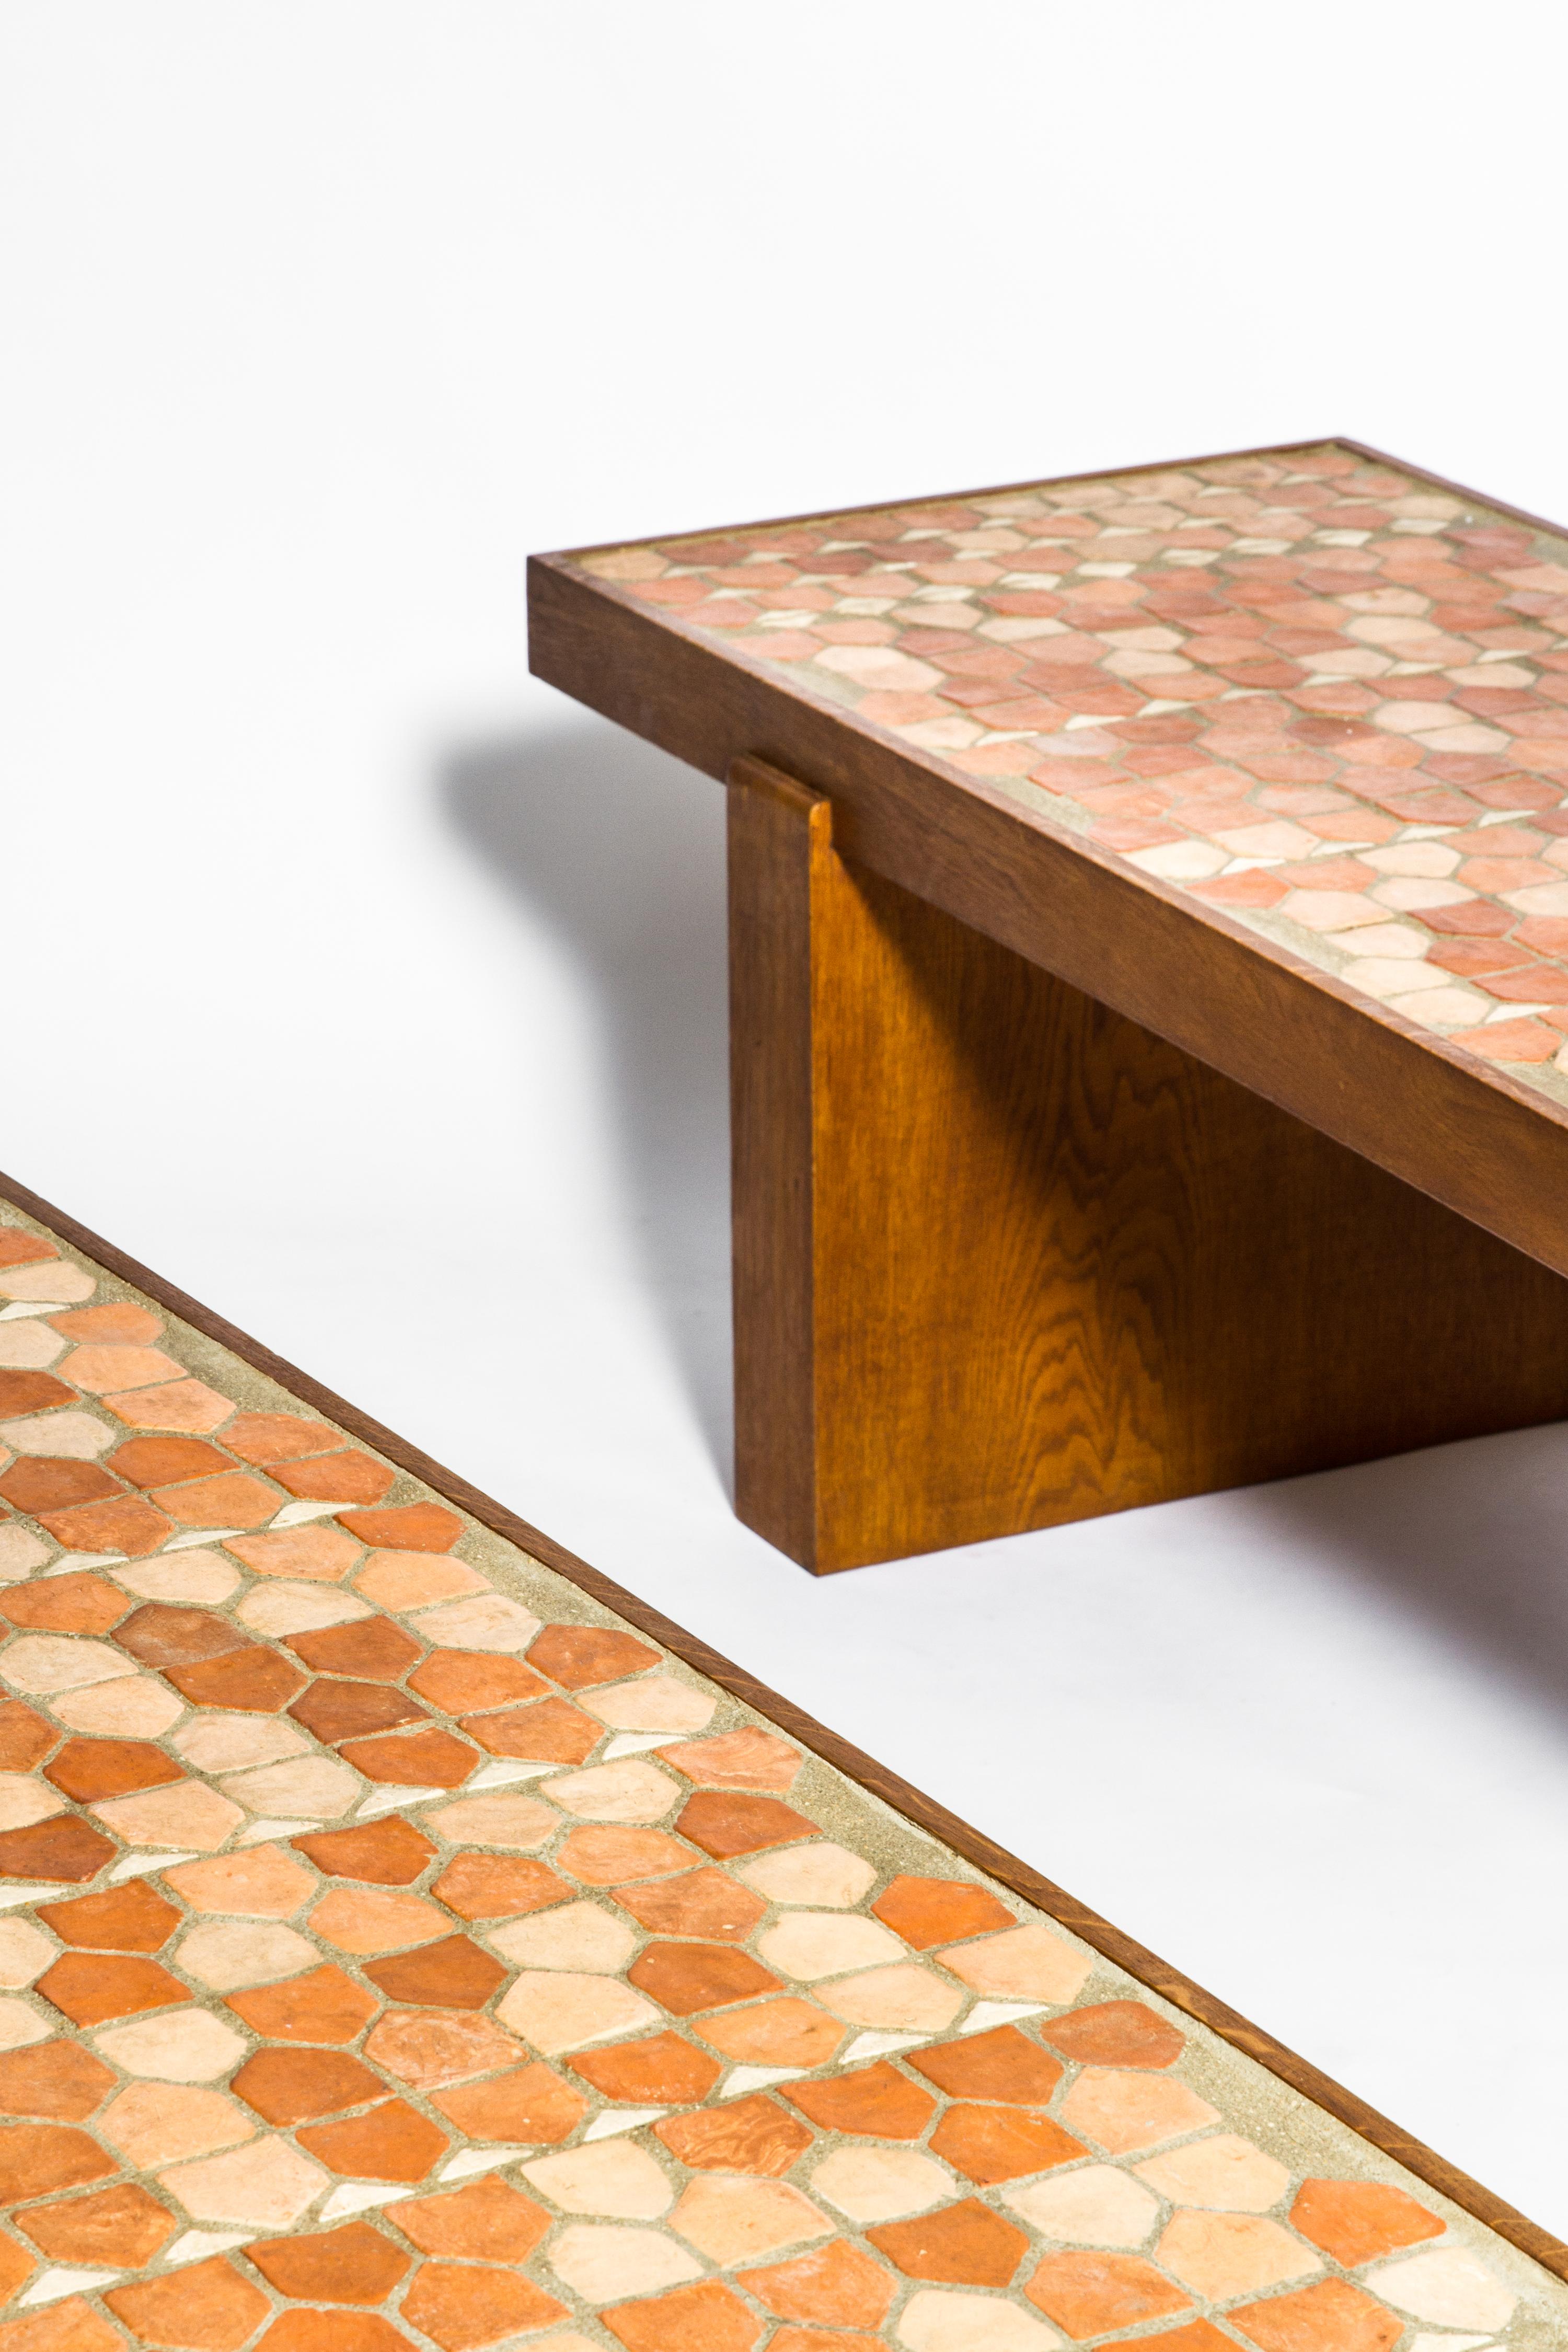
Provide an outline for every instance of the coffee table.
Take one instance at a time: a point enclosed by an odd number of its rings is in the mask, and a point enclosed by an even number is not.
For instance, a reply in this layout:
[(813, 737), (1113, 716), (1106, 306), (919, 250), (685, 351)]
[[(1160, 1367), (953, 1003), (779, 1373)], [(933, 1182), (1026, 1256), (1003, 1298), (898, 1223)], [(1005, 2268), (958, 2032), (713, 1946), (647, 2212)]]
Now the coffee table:
[(793, 1558), (821, 1572), (1563, 1416), (1568, 1408), (1568, 542), (1546, 524), (1350, 441), (1333, 440), (535, 558), (530, 592), (531, 667), (565, 691), (729, 784), (737, 1510)]

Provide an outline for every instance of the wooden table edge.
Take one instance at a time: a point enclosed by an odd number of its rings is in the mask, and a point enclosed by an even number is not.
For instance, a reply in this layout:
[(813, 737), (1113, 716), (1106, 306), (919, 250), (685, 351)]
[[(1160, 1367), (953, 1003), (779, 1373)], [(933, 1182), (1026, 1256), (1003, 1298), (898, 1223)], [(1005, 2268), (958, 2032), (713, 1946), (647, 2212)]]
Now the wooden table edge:
[(269, 1379), (662, 1645), (693, 1669), (762, 1714), (864, 1790), (928, 1832), (1236, 2048), (1559, 2278), (1568, 2282), (1568, 2246), (1294, 2052), (963, 1821), (482, 1491), (22, 1184), (0, 1174), (0, 1198)]

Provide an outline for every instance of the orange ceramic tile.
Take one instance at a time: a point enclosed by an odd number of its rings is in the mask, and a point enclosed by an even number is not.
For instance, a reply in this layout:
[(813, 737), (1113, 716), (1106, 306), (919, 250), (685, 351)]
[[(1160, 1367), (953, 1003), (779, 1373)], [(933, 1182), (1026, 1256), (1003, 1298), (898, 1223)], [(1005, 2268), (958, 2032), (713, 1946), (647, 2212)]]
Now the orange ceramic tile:
[(343, 2121), (305, 2126), (297, 2133), (300, 2145), (331, 2170), (348, 2177), (411, 2183), (422, 2181), (450, 2145), (447, 2136), (405, 2100), (394, 2097), (361, 2116)]
[(766, 1913), (767, 1904), (721, 1870), (703, 1868), (682, 1873), (675, 1877), (614, 1888), (616, 1901), (653, 1934), (727, 1942), (745, 1942)]
[(626, 1632), (605, 1627), (558, 1624), (546, 1626), (528, 1650), (529, 1662), (552, 1681), (570, 1690), (587, 1688), (618, 1679), (659, 1663), (658, 1653)]
[(1356, 2268), (1378, 2257), (1441, 2234), (1444, 2227), (1436, 2216), (1394, 2185), (1374, 2182), (1310, 2179), (1303, 2182), (1290, 2209), (1290, 2222), (1302, 2235), (1346, 2268)]
[(421, 1645), (402, 1628), (384, 1618), (373, 1616), (353, 1622), (329, 1626), (288, 1636), (285, 1644), (316, 1673), (374, 1681), (397, 1682), (422, 1655)]
[(80, 2129), (54, 2124), (15, 2124), (0, 2128), (0, 2200), (10, 2205), (56, 2190), (64, 2190), (98, 2180), (117, 2168), (91, 2137)]
[(212, 1473), (222, 1473), (231, 1466), (222, 1450), (202, 1439), (176, 1436), (151, 1436), (126, 1440), (107, 1457), (108, 1465), (120, 1477), (145, 1489), (196, 1479)]
[(626, 1970), (627, 1980), (679, 2017), (731, 2004), (779, 1988), (780, 1979), (745, 1953), (713, 1945), (661, 1941), (649, 1944)]
[(280, 1984), (229, 1995), (226, 2005), (259, 2034), (290, 2041), (336, 2044), (353, 2041), (377, 2010), (377, 2000), (331, 1963)]
[(38, 1915), (62, 1941), (72, 1946), (95, 1949), (149, 1954), (160, 1951), (180, 1921), (180, 1912), (141, 1878), (98, 1894), (40, 1906)]
[(984, 1889), (963, 1881), (898, 1876), (871, 1906), (874, 1916), (921, 1951), (941, 1944), (1012, 1926), (1015, 1916)]
[(380, 1501), (395, 1483), (395, 1473), (357, 1450), (342, 1450), (292, 1462), (279, 1462), (268, 1465), (279, 1485), (297, 1496), (338, 1502), (368, 1504)]
[(23, 1879), (53, 1880), (78, 1884), (94, 1876), (116, 1856), (113, 1843), (79, 1820), (63, 1816), (60, 1820), (42, 1821), (0, 1834), (0, 1876)]
[(1124, 2067), (1169, 2067), (1185, 2047), (1184, 2035), (1141, 2002), (1115, 2001), (1089, 2006), (1041, 2026), (1042, 2038), (1074, 2062)]
[(603, 1727), (563, 1697), (552, 1696), (522, 1706), (461, 1717), (458, 1727), (492, 1755), (573, 1764), (584, 1762), (603, 1736)]
[(526, 2278), (509, 2269), (429, 2262), (421, 2266), (404, 2295), (401, 2310), (410, 2324), (442, 2347), (442, 2352), (465, 2352), (540, 2328), (568, 2315), (564, 2305)]
[(727, 2103), (715, 2109), (689, 2113), (655, 2126), (655, 2134), (681, 2163), (695, 2169), (766, 2176), (786, 2174), (813, 2143), (814, 2135), (770, 2097), (759, 2096)]
[(444, 1729), (436, 1727), (393, 1736), (350, 1739), (342, 1749), (346, 1761), (370, 1780), (405, 1787), (427, 1785), (444, 1788), (458, 1788), (480, 1761), (474, 1749)]
[(907, 2277), (927, 2281), (1001, 2288), (1010, 2284), (1029, 2242), (1026, 2234), (977, 2200), (968, 2200), (914, 2220), (875, 2226), (866, 2231), (867, 2239)]
[(83, 1571), (53, 1576), (37, 1583), (7, 1591), (0, 1607), (0, 1615), (14, 1627), (96, 1635), (108, 1632), (128, 1611), (128, 1595), (98, 1576)]
[(574, 1898), (574, 1889), (543, 1864), (521, 1857), (460, 1854), (434, 1881), (430, 1893), (449, 1909), (467, 1920), (519, 1917)]
[(805, 2068), (819, 2066), (834, 2055), (846, 2038), (846, 2028), (814, 2004), (801, 1998), (786, 1997), (702, 2017), (700, 2028), (703, 2040), (736, 2062)]
[(569, 2062), (574, 2070), (610, 2100), (631, 2103), (689, 2104), (703, 2100), (718, 2080), (723, 2069), (708, 2055), (673, 2032), (663, 2032), (645, 2039), (621, 2042), (610, 2049), (579, 2053)]
[(689, 1799), (676, 1822), (678, 1831), (716, 1860), (760, 1852), (816, 1833), (816, 1825), (791, 1808), (770, 1797), (702, 1790)]
[(895, 2280), (861, 2248), (838, 2239), (784, 2263), (742, 2272), (736, 2281), (771, 2314), (787, 2320), (812, 2322), (833, 2327), (879, 2328), (896, 2293)]
[(275, 2319), (258, 2342), (268, 2352), (407, 2352), (408, 2339), (379, 2314), (339, 2310), (328, 2314), (294, 2307)]
[(103, 2300), (138, 2339), (150, 2346), (173, 2347), (173, 2352), (237, 2352), (269, 2315), (270, 2306), (264, 2294), (221, 2256), (186, 2267), (164, 2277), (108, 2290)]
[(0, 1495), (18, 1511), (36, 1515), (51, 1508), (97, 1500), (121, 1492), (120, 1482), (95, 1463), (61, 1458), (23, 1456), (13, 1462), (0, 1477)]
[(384, 2234), (360, 2220), (323, 2232), (259, 2241), (246, 2248), (247, 2258), (276, 2291), (286, 2297), (331, 2304), (381, 2305), (411, 2268), (411, 2257)]
[(101, 1501), (37, 1514), (40, 1521), (62, 1545), (74, 1549), (100, 1552), (122, 1552), (133, 1558), (144, 1558), (158, 1549), (174, 1528), (171, 1520), (150, 1502), (128, 1492)]
[(0, 1702), (0, 1771), (26, 1771), (41, 1760), (54, 1745), (58, 1735), (35, 1710), (17, 1699)]
[(363, 1973), (390, 1999), (405, 2003), (467, 2010), (483, 2008), (505, 1980), (508, 1970), (466, 1936), (451, 1935), (423, 1948), (365, 1965)]
[(1085, 2147), (1047, 2116), (996, 2106), (956, 2104), (949, 2107), (928, 2143), (933, 2151), (968, 2179), (984, 2185), (1032, 2176), (1084, 2156)]
[(300, 1834), (292, 1843), (325, 1874), (376, 1885), (405, 1886), (421, 1875), (438, 1850), (431, 1841), (401, 1816), (392, 1815), (374, 1822), (335, 1831)]
[(750, 1726), (745, 1730), (702, 1739), (679, 1742), (659, 1750), (660, 1755), (686, 1777), (704, 1786), (763, 1790), (788, 1790), (797, 1776), (803, 1760), (799, 1750), (776, 1736)]
[(614, 1885), (620, 1880), (649, 1879), (689, 1869), (695, 1858), (691, 1851), (660, 1831), (617, 1825), (575, 1828), (564, 1840), (555, 1858), (560, 1867), (583, 1882), (597, 1886)]
[(474, 2013), (392, 2010), (384, 2013), (364, 2041), (364, 2054), (387, 2074), (422, 2091), (461, 2083), (510, 2064), (521, 2054), (522, 2045), (489, 2018)]
[(471, 2182), (458, 2189), (401, 2202), (387, 2209), (387, 2216), (413, 2244), (427, 2254), (494, 2262), (524, 2263), (551, 2229), (550, 2212), (519, 2189), (491, 2176)]
[(369, 1546), (404, 1551), (444, 1553), (450, 1550), (462, 1531), (462, 1523), (456, 1514), (433, 1502), (421, 1502), (395, 1507), (352, 1510), (338, 1514), (341, 1523), (359, 1542)]
[(58, 1254), (54, 1244), (40, 1236), (13, 1225), (0, 1226), (0, 1267), (16, 1266), (56, 1257)]
[(79, 2296), (72, 2296), (67, 2301), (26, 2318), (16, 2318), (0, 2326), (0, 2352), (120, 2352), (123, 2340), (104, 2318)]
[(247, 1462), (262, 1467), (337, 1449), (342, 1443), (335, 1432), (319, 1421), (289, 1414), (238, 1412), (224, 1433), (226, 1449)]
[(361, 1547), (339, 1529), (321, 1523), (249, 1536), (236, 1536), (227, 1539), (226, 1547), (255, 1574), (308, 1580), (338, 1580), (361, 1559)]
[(884, 2060), (837, 2077), (787, 2088), (784, 2095), (816, 2125), (827, 2131), (899, 2140), (920, 2138), (936, 2110), (936, 2100)]
[(1404, 2320), (1357, 2286), (1342, 2280), (1329, 2280), (1309, 2288), (1233, 2309), (1227, 2315), (1232, 2326), (1264, 2352), (1388, 2352), (1404, 2333)]
[(230, 1402), (196, 1379), (186, 1379), (102, 1396), (101, 1402), (123, 1423), (136, 1429), (205, 1435), (223, 1425), (233, 1411)]
[(990, 2100), (1040, 2105), (1048, 2104), (1064, 2074), (1062, 2066), (1013, 2025), (1005, 2025), (963, 2039), (911, 2053), (910, 2063), (949, 2095), (974, 2100)]
[(215, 1858), (173, 1867), (163, 1874), (164, 1883), (195, 1910), (267, 1918), (287, 1918), (292, 1916), (317, 1888), (315, 1876), (276, 1845), (268, 1843)]
[(68, 1952), (38, 1979), (36, 1990), (79, 2026), (89, 2026), (178, 2003), (187, 1998), (187, 1989), (154, 1958), (122, 1954)]
[(74, 1391), (53, 1374), (37, 1370), (0, 1370), (0, 1418), (9, 1418), (77, 1402)]
[(57, 2203), (26, 2208), (17, 2215), (17, 2225), (51, 2261), (97, 2267), (136, 2268), (147, 2263), (176, 2231), (178, 2224), (167, 2208), (143, 2188), (132, 2183), (120, 2183), (109, 2189), (71, 2197)]
[(465, 2136), (479, 2142), (498, 2141), (553, 2146), (570, 2137), (586, 2111), (587, 2102), (545, 2063), (536, 2061), (479, 2083), (432, 2095), (432, 2104)]
[(68, 2041), (56, 2040), (46, 2044), (0, 2054), (0, 2116), (44, 2118), (76, 2123), (95, 2112), (113, 2089), (116, 2079), (111, 2070), (87, 2050)]
[(548, 1684), (537, 1674), (516, 1658), (484, 1653), (438, 1649), (431, 1651), (419, 1669), (408, 1677), (410, 1688), (451, 1716), (487, 1710), (548, 1694)]
[(332, 1888), (314, 1906), (309, 1921), (313, 1933), (336, 1949), (360, 1955), (372, 1955), (432, 1942), (447, 1931), (449, 1921), (438, 1906), (402, 1890), (351, 1885)]
[(321, 1677), (289, 1705), (289, 1714), (328, 1746), (427, 1719), (427, 1712), (415, 1698), (384, 1683)]
[(280, 1507), (279, 1494), (247, 1473), (232, 1470), (175, 1486), (161, 1486), (153, 1490), (151, 1499), (173, 1520), (187, 1527), (246, 1528), (260, 1526)]
[(728, 2287), (710, 2280), (649, 2299), (619, 2305), (603, 2314), (604, 2324), (629, 2352), (752, 2352), (763, 2331), (761, 2324)]
[(1025, 2288), (1029, 2300), (1076, 2341), (1107, 2334), (1191, 2308), (1189, 2299), (1152, 2264), (1134, 2255), (1093, 2252), (1065, 2252), (1047, 2253)]
[(234, 2074), (231, 2088), (268, 2124), (289, 2126), (339, 2113), (381, 2096), (385, 2087), (379, 2076), (347, 2052), (332, 2049), (284, 2048), (258, 2050)]

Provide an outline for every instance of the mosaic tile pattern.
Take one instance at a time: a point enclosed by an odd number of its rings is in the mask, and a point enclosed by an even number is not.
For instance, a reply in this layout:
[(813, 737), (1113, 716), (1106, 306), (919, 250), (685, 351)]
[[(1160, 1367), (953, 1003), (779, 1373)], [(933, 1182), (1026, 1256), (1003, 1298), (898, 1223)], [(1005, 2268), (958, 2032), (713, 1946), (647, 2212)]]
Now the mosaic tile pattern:
[(573, 559), (681, 629), (708, 636), (972, 781), (984, 782), (1339, 975), (1352, 987), (1524, 1081), (1568, 1102), (1568, 543), (1335, 446), (1280, 452), (643, 545)]
[(1460, 2352), (1568, 2343), (1568, 2290), (1282, 2084), (905, 1823), (637, 1632), (36, 1228), (13, 1217), (0, 1241), (0, 2351), (472, 2352), (521, 2341), (562, 2352), (1032, 2352), (1128, 2336), (1170, 2352)]

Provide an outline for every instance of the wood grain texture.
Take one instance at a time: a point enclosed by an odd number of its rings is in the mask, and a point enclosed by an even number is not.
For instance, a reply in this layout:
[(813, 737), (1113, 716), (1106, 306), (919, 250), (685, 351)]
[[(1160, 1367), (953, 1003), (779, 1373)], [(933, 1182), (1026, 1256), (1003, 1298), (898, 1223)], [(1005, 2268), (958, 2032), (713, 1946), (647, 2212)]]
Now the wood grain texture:
[(1568, 2280), (1568, 2245), (1034, 1869), (770, 1688), (464, 1479), (18, 1182), (0, 1175), (0, 1200), (36, 1219), (69, 1245), (279, 1384), (286, 1391), (631, 1624), (819, 1756), (858, 1786), (1076, 1935), (1092, 1948), (1237, 2048), (1561, 2279)]
[(1038, 967), (836, 854), (829, 804), (757, 762), (738, 762), (730, 788), (737, 1511), (803, 1565), (825, 1572), (1568, 1415), (1568, 1283), (1464, 1219)]
[(836, 841), (844, 855), (1081, 990), (1560, 1272), (1568, 1274), (1568, 1109), (1247, 929), (1058, 825), (981, 778), (958, 782), (934, 761), (752, 659), (687, 629), (668, 607), (656, 614), (610, 583), (581, 573), (563, 557), (537, 557), (530, 566), (530, 661), (536, 674), (719, 779), (746, 753), (785, 770), (833, 801)]

